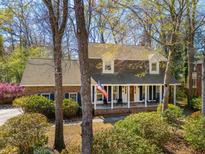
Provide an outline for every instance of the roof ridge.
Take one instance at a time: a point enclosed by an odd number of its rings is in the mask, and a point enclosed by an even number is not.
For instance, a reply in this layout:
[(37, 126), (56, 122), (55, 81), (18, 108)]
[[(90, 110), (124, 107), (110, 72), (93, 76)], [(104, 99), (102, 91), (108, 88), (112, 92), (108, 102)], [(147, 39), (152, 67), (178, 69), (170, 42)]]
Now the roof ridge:
[(149, 47), (141, 45), (137, 45), (125, 44), (120, 44), (110, 43), (106, 43), (92, 42), (87, 43), (89, 44), (93, 44), (104, 45), (108, 44), (106, 45), (111, 45), (122, 46), (126, 46), (124, 47), (128, 46), (137, 47), (142, 47), (147, 49), (151, 49), (155, 51), (154, 48)]

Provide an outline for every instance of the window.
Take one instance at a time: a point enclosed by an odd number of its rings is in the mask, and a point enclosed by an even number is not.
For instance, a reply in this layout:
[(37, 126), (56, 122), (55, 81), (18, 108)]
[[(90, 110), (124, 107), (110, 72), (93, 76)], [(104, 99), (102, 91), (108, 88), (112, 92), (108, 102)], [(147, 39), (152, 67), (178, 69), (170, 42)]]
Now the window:
[(103, 60), (103, 73), (113, 73), (114, 71), (114, 62), (111, 60)]
[(119, 86), (114, 86), (113, 89), (113, 100), (118, 100), (119, 98)]
[(150, 62), (149, 69), (150, 67), (149, 71), (150, 69), (150, 74), (159, 74), (159, 62)]
[(76, 92), (72, 92), (70, 93), (66, 93), (64, 94), (64, 98), (68, 99), (72, 99), (77, 102), (78, 101), (77, 98), (78, 100), (77, 93)]
[(157, 71), (157, 63), (152, 63), (151, 70), (153, 72)]
[(69, 93), (69, 98), (72, 99), (77, 102), (77, 93)]
[(50, 93), (41, 93), (41, 96), (46, 97), (48, 99), (50, 99)]

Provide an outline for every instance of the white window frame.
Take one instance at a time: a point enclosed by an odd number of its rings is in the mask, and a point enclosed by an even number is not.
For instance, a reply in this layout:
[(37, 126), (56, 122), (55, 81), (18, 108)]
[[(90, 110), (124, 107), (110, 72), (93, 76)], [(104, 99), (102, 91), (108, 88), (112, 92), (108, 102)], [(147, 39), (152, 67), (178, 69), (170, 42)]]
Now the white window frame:
[[(103, 60), (103, 73), (114, 73), (114, 60)], [(111, 63), (111, 70), (105, 70), (105, 64), (107, 63)]]
[[(159, 74), (159, 62), (155, 61), (150, 61), (149, 64), (149, 73), (152, 74)], [(156, 71), (152, 71), (152, 64), (153, 64), (156, 63)]]
[(78, 96), (77, 92), (69, 92), (69, 99), (73, 99), (70, 97), (70, 95), (75, 94), (76, 96), (76, 100), (73, 100), (77, 102), (78, 98)]
[[(45, 96), (42, 95), (48, 95), (48, 99), (50, 100), (51, 98), (51, 93), (40, 93), (41, 96), (45, 97)], [(46, 97), (46, 98), (47, 98), (47, 97)]]

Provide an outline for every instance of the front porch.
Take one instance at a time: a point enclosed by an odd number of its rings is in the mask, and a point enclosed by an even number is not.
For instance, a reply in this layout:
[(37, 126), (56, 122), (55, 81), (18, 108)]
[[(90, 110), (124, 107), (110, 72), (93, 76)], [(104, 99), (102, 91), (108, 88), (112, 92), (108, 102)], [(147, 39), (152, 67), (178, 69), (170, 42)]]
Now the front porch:
[[(94, 109), (95, 115), (103, 114), (128, 113), (147, 111), (155, 111), (159, 103), (162, 103), (163, 98), (164, 90), (163, 84), (147, 85), (139, 85), (135, 84), (137, 85), (104, 85), (104, 89), (108, 92), (108, 100), (98, 91), (96, 85), (92, 85), (91, 91), (92, 93), (92, 101)], [(170, 88), (170, 104), (172, 101), (175, 105), (176, 103), (176, 85), (171, 85)]]

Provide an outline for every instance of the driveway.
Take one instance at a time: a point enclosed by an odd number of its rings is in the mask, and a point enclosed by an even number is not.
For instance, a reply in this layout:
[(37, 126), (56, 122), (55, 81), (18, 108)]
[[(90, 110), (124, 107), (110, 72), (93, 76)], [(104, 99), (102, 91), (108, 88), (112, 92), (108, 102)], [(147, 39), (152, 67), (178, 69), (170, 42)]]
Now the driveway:
[(22, 114), (22, 110), (18, 108), (10, 108), (8, 109), (0, 109), (0, 125), (4, 124), (7, 120), (18, 115)]

